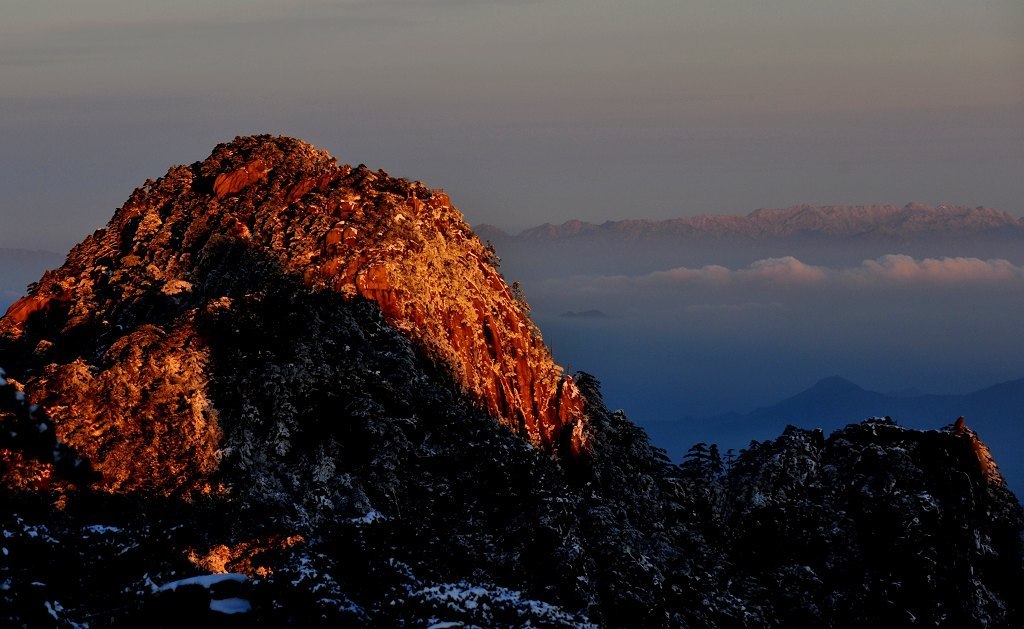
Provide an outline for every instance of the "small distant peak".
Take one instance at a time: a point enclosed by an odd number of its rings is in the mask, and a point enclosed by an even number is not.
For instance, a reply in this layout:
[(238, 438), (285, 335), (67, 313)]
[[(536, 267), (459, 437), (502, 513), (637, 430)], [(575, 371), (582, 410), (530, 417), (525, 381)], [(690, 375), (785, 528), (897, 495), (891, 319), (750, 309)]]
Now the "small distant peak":
[(552, 223), (547, 222), (540, 225), (526, 229), (518, 234), (518, 238), (554, 237), (558, 235), (558, 227)]
[(811, 390), (822, 392), (825, 391), (833, 392), (848, 391), (864, 391), (863, 388), (849, 380), (837, 375), (835, 375), (820, 380), (811, 387)]
[(499, 239), (510, 238), (511, 234), (496, 226), (491, 224), (479, 224), (473, 227), (473, 230), (481, 240), (495, 240)]
[(576, 219), (572, 219), (555, 228), (559, 236), (573, 236), (594, 230), (596, 227), (594, 224)]
[(802, 205), (800, 206), (793, 206), (786, 208), (758, 208), (748, 214), (746, 218), (750, 219), (777, 220), (797, 212), (805, 209), (810, 206)]

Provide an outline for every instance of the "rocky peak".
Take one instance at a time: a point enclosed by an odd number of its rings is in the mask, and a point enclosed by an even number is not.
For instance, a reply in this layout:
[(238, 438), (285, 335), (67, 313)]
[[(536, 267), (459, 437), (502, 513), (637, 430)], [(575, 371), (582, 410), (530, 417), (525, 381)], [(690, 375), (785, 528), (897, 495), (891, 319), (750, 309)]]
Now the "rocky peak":
[(448, 371), (461, 388), (494, 416), (539, 447), (552, 451), (580, 453), (584, 405), (574, 383), (554, 361), (525, 309), (489, 261), (491, 257), (444, 193), (361, 166), (339, 165), (328, 153), (287, 137), (254, 136), (219, 145), (205, 161), (171, 168), (166, 175), (135, 190), (109, 223), (73, 249), (63, 267), (46, 273), (29, 295), (13, 305), (0, 323), (0, 339), (11, 374), (24, 382), (29, 399), (46, 405), (61, 437), (88, 457), (113, 488), (204, 486), (202, 478), (217, 466), (221, 429), (209, 387), (209, 347), (199, 330), (210, 316), (222, 316), (256, 289), (232, 268), (233, 258), (219, 253), (227, 249), (243, 250), (311, 292), (328, 292), (375, 301), (387, 322)]

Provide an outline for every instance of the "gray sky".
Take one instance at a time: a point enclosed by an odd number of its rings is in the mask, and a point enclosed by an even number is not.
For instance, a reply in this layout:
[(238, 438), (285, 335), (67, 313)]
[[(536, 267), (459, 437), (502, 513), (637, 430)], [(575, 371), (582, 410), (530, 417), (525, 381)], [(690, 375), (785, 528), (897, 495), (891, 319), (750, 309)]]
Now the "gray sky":
[(62, 250), (105, 222), (136, 185), (163, 174), (169, 165), (203, 159), (214, 144), (244, 133), (267, 132), (299, 136), (329, 150), (342, 161), (377, 167), (447, 189), (470, 220), (516, 229), (543, 222), (746, 212), (757, 207), (797, 204), (943, 202), (991, 206), (1024, 215), (1024, 4), (1017, 0), (863, 0), (841, 3), (814, 0), (631, 0), (470, 1), (466, 0), (262, 1), (0, 0), (0, 245)]

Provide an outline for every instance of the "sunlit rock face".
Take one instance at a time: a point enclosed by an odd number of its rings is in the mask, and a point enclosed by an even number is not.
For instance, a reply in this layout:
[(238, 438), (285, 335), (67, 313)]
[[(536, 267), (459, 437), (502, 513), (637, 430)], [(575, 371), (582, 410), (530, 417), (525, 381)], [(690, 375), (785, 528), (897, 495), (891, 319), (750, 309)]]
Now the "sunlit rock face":
[(976, 432), (966, 426), (965, 418), (961, 416), (955, 422), (952, 430), (954, 434), (967, 444), (977, 461), (979, 471), (989, 484), (1005, 486), (1006, 482), (999, 470), (989, 448), (980, 438)]
[(229, 286), (220, 280), (233, 274), (235, 259), (221, 253), (228, 249), (241, 251), (295, 283), (295, 290), (332, 293), (375, 301), (388, 321), (435, 361), (445, 366), (470, 397), (536, 446), (552, 452), (579, 454), (583, 443), (572, 438), (572, 427), (583, 420), (582, 401), (572, 380), (555, 363), (532, 322), (446, 194), (360, 166), (339, 165), (329, 154), (290, 137), (243, 137), (217, 147), (206, 161), (171, 168), (166, 175), (137, 189), (108, 224), (73, 249), (64, 266), (43, 276), (29, 295), (12, 306), (0, 325), (0, 337), (20, 358), (6, 368), (23, 381), (29, 398), (48, 407), (62, 439), (82, 449), (115, 491), (148, 488), (212, 490), (205, 479), (217, 465), (221, 431), (209, 389), (209, 340), (198, 332), (212, 316), (228, 317), (238, 302), (257, 291), (256, 278), (234, 277)]

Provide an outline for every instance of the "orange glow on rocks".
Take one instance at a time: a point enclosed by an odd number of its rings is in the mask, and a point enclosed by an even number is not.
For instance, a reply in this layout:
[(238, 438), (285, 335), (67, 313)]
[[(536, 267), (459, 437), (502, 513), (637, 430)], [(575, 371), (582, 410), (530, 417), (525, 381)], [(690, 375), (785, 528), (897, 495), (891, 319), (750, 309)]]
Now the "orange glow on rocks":
[(188, 560), (198, 567), (210, 573), (216, 574), (239, 573), (254, 576), (267, 577), (274, 571), (260, 561), (260, 554), (289, 547), (306, 541), (300, 534), (290, 536), (277, 536), (267, 539), (246, 541), (230, 546), (223, 544), (216, 545), (204, 551), (190, 550), (186, 553)]
[[(245, 245), (314, 291), (332, 291), (377, 302), (387, 320), (454, 376), (457, 383), (489, 412), (538, 447), (554, 452), (583, 453), (583, 400), (574, 383), (553, 360), (531, 319), (489, 260), (489, 254), (444, 193), (361, 167), (340, 166), (325, 152), (292, 138), (263, 136), (242, 138), (219, 146), (205, 162), (171, 168), (165, 176), (136, 190), (107, 226), (73, 248), (64, 267), (48, 273), (0, 322), (0, 340), (32, 350), (42, 367), (24, 379), (29, 398), (46, 406), (56, 423), (58, 435), (92, 461), (109, 491), (209, 492), (207, 477), (217, 468), (220, 437), (215, 402), (209, 398), (208, 352), (195, 326), (209, 311), (231, 303), (225, 294), (194, 297), (202, 262), (212, 246), (227, 240)], [(108, 314), (127, 306), (146, 312), (129, 330), (111, 327)], [(46, 311), (46, 326), (39, 323), (39, 313)]]
[(984, 478), (990, 483), (1001, 485), (1006, 484), (987, 445), (978, 437), (977, 433), (966, 426), (964, 417), (959, 417), (954, 424), (954, 433), (968, 444), (977, 461), (979, 470)]

